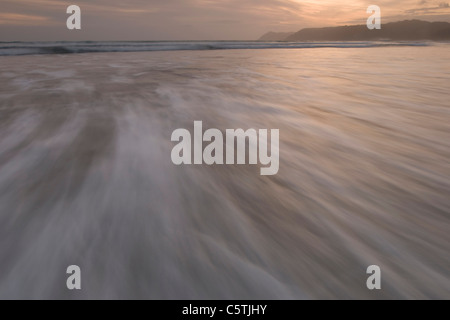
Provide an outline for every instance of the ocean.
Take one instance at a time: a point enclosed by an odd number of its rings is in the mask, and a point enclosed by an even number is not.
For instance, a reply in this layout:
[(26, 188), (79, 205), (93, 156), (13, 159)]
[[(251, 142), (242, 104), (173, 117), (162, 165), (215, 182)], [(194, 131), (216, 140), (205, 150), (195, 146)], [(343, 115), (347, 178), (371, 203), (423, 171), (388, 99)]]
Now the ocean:
[(275, 42), (253, 41), (150, 41), (96, 42), (92, 41), (78, 42), (73, 42), (61, 41), (59, 42), (0, 42), (0, 56), (36, 55), (41, 54), (65, 54), (88, 53), (115, 52), (140, 52), (163, 51), (222, 50), (253, 49), (291, 49), (314, 48), (367, 48), (373, 47), (428, 46), (434, 44), (426, 41), (405, 42), (379, 41), (328, 42)]
[[(450, 44), (429, 42), (375, 43), (150, 42), (118, 43), (90, 43), (0, 43), (0, 299), (9, 299), (361, 299), (450, 299)], [(280, 129), (279, 173), (275, 176), (261, 176), (256, 165), (173, 165), (171, 133), (178, 128), (192, 129), (194, 121), (202, 121), (204, 129)], [(66, 268), (72, 264), (81, 267), (82, 291), (68, 291)], [(366, 285), (368, 266), (381, 267), (382, 290), (369, 291)]]

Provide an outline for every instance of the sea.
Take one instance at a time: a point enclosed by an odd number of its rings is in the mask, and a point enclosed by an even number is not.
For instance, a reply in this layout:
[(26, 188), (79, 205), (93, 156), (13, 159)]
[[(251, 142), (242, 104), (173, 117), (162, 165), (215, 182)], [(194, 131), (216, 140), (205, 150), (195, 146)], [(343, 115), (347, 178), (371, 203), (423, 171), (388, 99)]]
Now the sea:
[[(450, 43), (438, 42), (208, 42), (104, 42), (0, 43), (0, 299), (388, 299), (450, 299)], [(173, 130), (183, 128), (192, 131), (194, 121), (202, 121), (204, 129), (279, 129), (279, 172), (275, 176), (261, 176), (257, 165), (174, 165), (171, 160)], [(81, 290), (67, 290), (67, 267), (74, 265), (81, 267)], [(381, 290), (368, 290), (368, 267), (375, 265), (381, 269)]]

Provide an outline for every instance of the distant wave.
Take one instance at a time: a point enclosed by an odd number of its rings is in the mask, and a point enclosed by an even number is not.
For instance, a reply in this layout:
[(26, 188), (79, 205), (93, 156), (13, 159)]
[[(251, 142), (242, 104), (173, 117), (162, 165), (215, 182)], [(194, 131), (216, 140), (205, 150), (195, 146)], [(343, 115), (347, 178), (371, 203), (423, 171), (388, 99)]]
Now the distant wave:
[(218, 42), (210, 42), (203, 41), (199, 42), (0, 42), (0, 56), (36, 55), (47, 54), (65, 54), (88, 53), (113, 52), (136, 52), (159, 51), (203, 50), (220, 50), (243, 49), (290, 49), (313, 48), (362, 48), (381, 47), (404, 46), (427, 46), (432, 45), (428, 42), (299, 42)]

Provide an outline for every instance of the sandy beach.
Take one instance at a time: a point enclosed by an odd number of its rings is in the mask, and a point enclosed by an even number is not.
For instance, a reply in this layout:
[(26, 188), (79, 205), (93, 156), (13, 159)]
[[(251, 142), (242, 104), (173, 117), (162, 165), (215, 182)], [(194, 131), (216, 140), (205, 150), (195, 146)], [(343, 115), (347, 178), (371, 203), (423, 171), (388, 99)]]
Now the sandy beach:
[[(0, 298), (197, 299), (309, 299), (450, 298), (450, 107), (450, 52), (448, 43), (424, 47), (282, 49), (112, 53), (0, 57)], [(192, 128), (193, 121), (203, 121), (204, 128), (280, 129), (280, 166), (278, 176), (260, 176), (258, 167), (246, 165), (220, 166), (175, 166), (171, 161), (171, 133), (178, 128)], [(66, 267), (79, 264), (83, 273), (83, 291), (66, 290)], [(366, 290), (366, 268), (378, 264), (383, 271), (382, 291)]]

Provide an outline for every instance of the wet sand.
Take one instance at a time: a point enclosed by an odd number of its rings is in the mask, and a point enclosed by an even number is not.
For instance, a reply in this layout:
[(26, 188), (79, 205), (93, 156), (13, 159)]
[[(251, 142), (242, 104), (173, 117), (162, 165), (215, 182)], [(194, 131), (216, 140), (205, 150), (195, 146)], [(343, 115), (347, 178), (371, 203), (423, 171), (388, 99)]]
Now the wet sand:
[[(15, 57), (0, 57), (0, 298), (63, 299), (99, 298), (142, 299), (349, 299), (450, 298), (450, 111), (449, 107), (450, 71), (448, 46), (416, 48), (264, 50), (193, 52), (113, 53)], [(171, 133), (178, 128), (191, 129), (195, 120), (202, 120), (205, 128), (232, 129), (280, 129), (280, 170), (277, 176), (260, 177), (259, 166), (174, 166), (171, 161)], [(74, 263), (82, 269), (82, 291), (75, 292), (66, 290), (66, 268)], [(382, 271), (382, 291), (369, 291), (366, 287), (366, 268), (378, 264)]]

